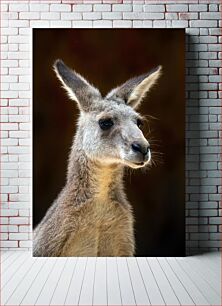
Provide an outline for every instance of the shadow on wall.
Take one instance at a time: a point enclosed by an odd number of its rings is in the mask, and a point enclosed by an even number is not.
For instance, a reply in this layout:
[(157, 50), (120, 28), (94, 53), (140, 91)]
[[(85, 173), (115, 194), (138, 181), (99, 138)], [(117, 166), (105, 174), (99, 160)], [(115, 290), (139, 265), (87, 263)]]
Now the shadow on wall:
[(208, 248), (200, 247), (200, 237), (202, 233), (208, 233), (208, 225), (203, 219), (201, 215), (201, 205), (202, 201), (208, 201), (208, 194), (204, 193), (201, 184), (201, 179), (204, 175), (204, 172), (201, 168), (201, 149), (202, 141), (208, 141), (205, 139), (201, 139), (201, 131), (206, 123), (202, 123), (202, 115), (200, 111), (200, 78), (197, 70), (199, 66), (198, 51), (196, 48), (199, 45), (195, 42), (195, 38), (190, 35), (186, 35), (186, 68), (189, 72), (186, 72), (186, 255), (192, 255), (199, 254), (209, 250)]

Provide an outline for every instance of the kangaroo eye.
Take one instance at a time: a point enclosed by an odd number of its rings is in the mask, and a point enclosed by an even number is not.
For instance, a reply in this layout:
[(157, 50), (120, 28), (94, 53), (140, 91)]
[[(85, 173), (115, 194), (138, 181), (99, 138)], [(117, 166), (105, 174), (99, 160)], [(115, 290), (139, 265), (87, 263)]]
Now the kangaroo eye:
[(102, 130), (107, 130), (111, 128), (114, 124), (113, 120), (111, 119), (100, 119), (99, 121), (99, 125)]
[(143, 125), (143, 123), (141, 119), (137, 119), (137, 125), (140, 129)]

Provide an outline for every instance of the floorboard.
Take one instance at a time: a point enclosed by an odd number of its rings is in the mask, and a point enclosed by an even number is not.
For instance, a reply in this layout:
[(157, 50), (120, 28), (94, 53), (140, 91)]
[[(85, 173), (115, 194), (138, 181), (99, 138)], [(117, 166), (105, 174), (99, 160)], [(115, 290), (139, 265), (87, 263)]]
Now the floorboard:
[(141, 257), (117, 258), (113, 257), (105, 258), (88, 257), (70, 258), (33, 258), (30, 252), (10, 252), (2, 253), (1, 262), (1, 298), (0, 305), (58, 305), (78, 305), (82, 306), (91, 305), (117, 305), (184, 305), (221, 305), (221, 262), (220, 253), (206, 254), (188, 257), (172, 258), (146, 258)]
[(134, 292), (135, 298), (137, 305), (148, 305), (151, 303), (150, 302), (145, 285), (141, 274), (135, 257), (131, 257), (127, 258), (127, 263), (130, 276), (131, 282)]
[(158, 261), (160, 265), (162, 270), (165, 274), (168, 281), (171, 285), (172, 289), (173, 288), (177, 298), (181, 305), (195, 305), (194, 300), (193, 302), (192, 298), (187, 291), (183, 284), (180, 280), (177, 275), (172, 269), (168, 262), (167, 262), (165, 258), (159, 258)]
[(178, 276), (189, 294), (196, 305), (209, 305), (208, 301), (206, 299), (195, 284), (190, 276), (190, 275), (185, 272), (174, 258), (168, 258), (168, 262), (175, 274), (178, 275)]
[(65, 301), (69, 288), (74, 271), (76, 267), (77, 259), (78, 258), (68, 258), (65, 265), (63, 272), (57, 284), (56, 290), (55, 290), (53, 295), (51, 301), (50, 305), (64, 305)]
[(220, 297), (212, 287), (202, 278), (200, 273), (199, 272), (197, 273), (194, 268), (191, 268), (187, 262), (182, 258), (178, 258), (180, 259), (176, 259), (179, 264), (184, 271), (192, 278), (193, 282), (195, 282), (196, 285), (204, 297), (205, 297), (209, 304), (215, 305), (219, 305), (220, 303)]
[(94, 284), (93, 301), (93, 305), (106, 305), (108, 304), (107, 297), (107, 275), (106, 262), (106, 258), (104, 257), (102, 258), (97, 258), (96, 262), (95, 273)]
[(175, 290), (171, 285), (166, 277), (165, 273), (164, 272), (161, 268), (158, 261), (154, 258), (152, 259), (147, 259), (149, 265), (153, 273), (157, 283), (158, 283), (159, 288), (166, 303), (166, 304), (173, 305), (178, 305), (180, 304), (178, 299), (175, 293)]
[(84, 257), (85, 258), (79, 257), (81, 258), (77, 258), (77, 263), (73, 274), (67, 294), (66, 299), (64, 304), (67, 305), (77, 305), (79, 304), (79, 300), (82, 287), (83, 280), (85, 273), (87, 261), (88, 258)]
[(126, 258), (119, 258), (121, 257), (117, 258), (117, 264), (118, 274), (120, 286), (121, 297), (122, 305), (136, 305), (136, 304), (135, 296), (131, 281), (127, 264)]
[(108, 257), (107, 260), (107, 297), (108, 305), (122, 305), (120, 289), (120, 285), (119, 281), (117, 265), (117, 258), (115, 257)]
[(151, 305), (165, 305), (165, 302), (157, 282), (151, 269), (150, 268), (146, 259), (141, 257), (142, 258), (137, 258), (137, 263), (145, 285), (146, 289)]
[(79, 305), (92, 305), (93, 303), (93, 293), (94, 285), (95, 273), (96, 257), (89, 257), (87, 261), (87, 263), (81, 289), (79, 301)]

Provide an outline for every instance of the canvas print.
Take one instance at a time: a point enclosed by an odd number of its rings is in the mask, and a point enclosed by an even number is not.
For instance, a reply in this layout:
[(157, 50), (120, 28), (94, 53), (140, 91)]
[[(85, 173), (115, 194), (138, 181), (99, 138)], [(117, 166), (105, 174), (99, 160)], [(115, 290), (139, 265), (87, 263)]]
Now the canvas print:
[(185, 158), (185, 144), (184, 50), (185, 30), (166, 29), (154, 30), (131, 29), (127, 30), (113, 29), (33, 29), (33, 164), (33, 256), (56, 257), (83, 256), (185, 256), (185, 228), (184, 224), (185, 180), (184, 166)]

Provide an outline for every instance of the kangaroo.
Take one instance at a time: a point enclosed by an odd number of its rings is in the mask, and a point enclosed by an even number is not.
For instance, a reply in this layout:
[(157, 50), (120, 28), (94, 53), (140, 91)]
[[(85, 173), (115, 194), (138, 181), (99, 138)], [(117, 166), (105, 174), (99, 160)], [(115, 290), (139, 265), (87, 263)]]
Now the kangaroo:
[(145, 138), (140, 128), (142, 124), (142, 117), (136, 110), (145, 96), (161, 75), (161, 65), (148, 73), (133, 78), (108, 93), (106, 97), (102, 97), (98, 89), (91, 85), (80, 75), (65, 65), (62, 60), (57, 60), (54, 65), (55, 72), (71, 99), (77, 103), (80, 113), (78, 120), (76, 133), (74, 137), (69, 158), (66, 184), (38, 226), (34, 229), (33, 256), (64, 256), (135, 256), (134, 220), (132, 207), (126, 197), (123, 184), (124, 170), (126, 166), (136, 169), (144, 167), (151, 162), (151, 152), (149, 142)]

